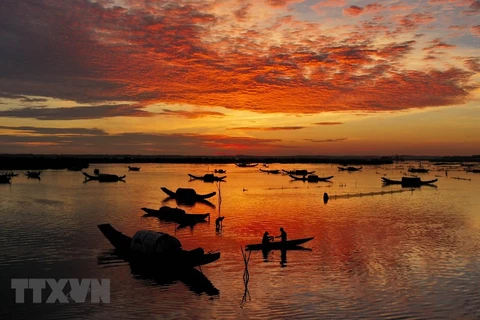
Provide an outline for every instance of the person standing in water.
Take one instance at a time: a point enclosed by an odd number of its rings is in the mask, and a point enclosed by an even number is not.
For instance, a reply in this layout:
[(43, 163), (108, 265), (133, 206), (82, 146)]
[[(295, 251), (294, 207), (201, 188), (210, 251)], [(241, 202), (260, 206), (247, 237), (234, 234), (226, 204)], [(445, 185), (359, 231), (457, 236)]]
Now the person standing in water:
[(283, 228), (282, 226), (280, 229), (281, 234), (278, 236), (274, 238), (281, 238), (281, 242), (286, 243), (287, 239), (287, 234)]

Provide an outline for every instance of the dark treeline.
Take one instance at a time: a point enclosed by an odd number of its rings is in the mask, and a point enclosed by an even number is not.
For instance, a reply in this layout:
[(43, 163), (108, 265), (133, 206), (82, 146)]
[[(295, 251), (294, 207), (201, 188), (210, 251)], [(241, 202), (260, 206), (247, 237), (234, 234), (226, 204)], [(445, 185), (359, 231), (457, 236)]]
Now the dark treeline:
[(163, 156), (121, 155), (77, 155), (73, 156), (67, 155), (6, 155), (0, 155), (0, 170), (35, 170), (58, 169), (83, 169), (88, 168), (90, 164), (107, 163), (123, 163), (127, 164), (136, 163), (184, 163), (207, 164), (227, 164), (244, 162), (249, 163), (282, 163), (286, 164), (299, 163), (309, 164), (322, 163), (329, 163), (341, 165), (375, 165), (390, 164), (396, 161), (411, 160), (439, 161), (444, 162), (461, 162), (480, 161), (480, 155), (470, 156), (440, 157), (390, 156), (392, 157), (365, 157), (345, 156), (341, 157), (315, 156), (218, 156)]

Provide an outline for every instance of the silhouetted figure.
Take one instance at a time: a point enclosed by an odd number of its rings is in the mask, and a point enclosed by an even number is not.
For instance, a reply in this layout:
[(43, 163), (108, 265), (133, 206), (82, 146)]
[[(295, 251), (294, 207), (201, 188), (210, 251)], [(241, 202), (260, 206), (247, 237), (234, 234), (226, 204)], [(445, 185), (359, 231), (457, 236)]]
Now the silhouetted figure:
[(325, 192), (323, 196), (323, 200), (325, 204), (328, 202), (329, 198), (328, 194)]
[(100, 172), (99, 169), (94, 169), (94, 173), (95, 175), (99, 175)]
[(282, 242), (286, 243), (287, 239), (287, 234), (284, 230), (282, 226), (280, 229), (281, 234), (278, 236), (274, 238), (281, 238), (281, 242)]
[(270, 234), (267, 232), (269, 231), (265, 231), (265, 232), (262, 239), (262, 245), (269, 245), (267, 244), (273, 241), (273, 237), (268, 235)]
[(448, 171), (446, 169), (445, 171), (445, 175), (447, 178), (448, 175)]
[(281, 260), (280, 264), (282, 268), (285, 267), (286, 267), (287, 259), (287, 250), (281, 250)]
[(222, 223), (224, 219), (224, 216), (219, 216), (221, 217), (216, 218), (215, 225), (216, 223), (216, 231), (219, 231), (222, 227)]

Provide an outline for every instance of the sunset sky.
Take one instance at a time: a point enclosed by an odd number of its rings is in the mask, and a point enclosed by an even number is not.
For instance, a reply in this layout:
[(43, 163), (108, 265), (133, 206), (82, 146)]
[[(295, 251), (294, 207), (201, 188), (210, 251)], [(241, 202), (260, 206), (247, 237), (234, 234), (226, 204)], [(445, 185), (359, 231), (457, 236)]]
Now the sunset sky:
[(0, 153), (13, 153), (235, 155), (239, 154), (258, 155), (471, 155), (480, 153), (480, 0), (380, 1), (317, 0), (193, 0), (189, 1), (151, 0), (0, 0)]

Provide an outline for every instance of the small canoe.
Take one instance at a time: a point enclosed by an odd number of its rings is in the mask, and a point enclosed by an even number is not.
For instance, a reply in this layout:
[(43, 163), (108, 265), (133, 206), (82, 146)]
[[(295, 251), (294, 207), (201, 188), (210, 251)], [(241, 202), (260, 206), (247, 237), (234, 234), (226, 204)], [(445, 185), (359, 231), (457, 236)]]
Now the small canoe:
[(146, 230), (137, 231), (133, 238), (126, 235), (118, 231), (109, 224), (100, 224), (98, 227), (102, 233), (109, 241), (128, 261), (135, 262), (164, 269), (171, 269), (176, 270), (186, 268), (190, 268), (207, 264), (215, 261), (220, 258), (220, 252), (211, 252), (205, 253), (202, 248), (197, 248), (189, 251), (181, 249), (181, 243), (174, 237), (164, 233)]
[(245, 246), (246, 250), (284, 250), (295, 249), (300, 245), (314, 239), (314, 237), (308, 237), (310, 238), (295, 239), (291, 240), (287, 240), (286, 243), (279, 241), (275, 242), (271, 242), (266, 245), (259, 243), (261, 244), (250, 244)]
[(402, 187), (419, 187), (423, 185), (430, 185), (438, 181), (438, 179), (423, 181), (418, 177), (404, 177), (403, 176), (401, 180), (396, 180), (385, 178), (387, 177), (381, 177), (382, 181), (385, 185), (398, 184), (402, 185)]
[(258, 166), (258, 163), (254, 164), (250, 163), (236, 163), (234, 164), (238, 167), (254, 167)]
[(312, 175), (304, 176), (300, 177), (292, 175), (289, 175), (292, 179), (297, 180), (299, 180), (311, 182), (330, 182), (329, 180), (335, 176), (321, 177), (320, 177), (316, 175)]
[(349, 166), (347, 167), (338, 167), (338, 170), (341, 171), (347, 171), (351, 172), (355, 171), (359, 171), (363, 168), (361, 167), (357, 167)]
[(140, 171), (140, 167), (138, 167), (128, 166), (129, 171)]
[(270, 174), (279, 174), (280, 172), (280, 170), (274, 170), (276, 169), (268, 170), (269, 169), (265, 170), (260, 168), (260, 171), (263, 172)]
[(429, 171), (429, 169), (423, 168), (414, 168), (412, 167), (408, 169), (409, 172), (416, 173), (428, 173)]
[(286, 170), (281, 170), (287, 174), (292, 175), (306, 176), (307, 175), (312, 174), (316, 171), (299, 170), (292, 170), (288, 171)]
[(177, 222), (178, 224), (185, 225), (192, 225), (199, 222), (204, 222), (208, 216), (209, 219), (210, 213), (198, 214), (190, 214), (179, 208), (172, 208), (167, 206), (163, 206), (159, 209), (141, 208), (146, 213), (145, 217), (156, 217), (162, 220), (167, 221)]
[(209, 182), (222, 181), (227, 177), (225, 176), (216, 176), (213, 174), (206, 174), (203, 176), (197, 176), (190, 174), (187, 175), (193, 180), (201, 180), (205, 182)]
[(161, 190), (165, 192), (166, 194), (172, 198), (178, 199), (191, 200), (196, 201), (206, 199), (212, 197), (217, 194), (215, 193), (217, 192), (213, 192), (206, 194), (197, 194), (195, 190), (190, 188), (179, 188), (174, 192), (165, 187), (161, 187)]
[(226, 173), (226, 170), (222, 169), (221, 169), (215, 169), (214, 172), (217, 173), (223, 173), (221, 174)]
[(5, 174), (1, 174), (0, 177), (0, 184), (7, 184), (11, 183), (11, 177), (9, 175)]

